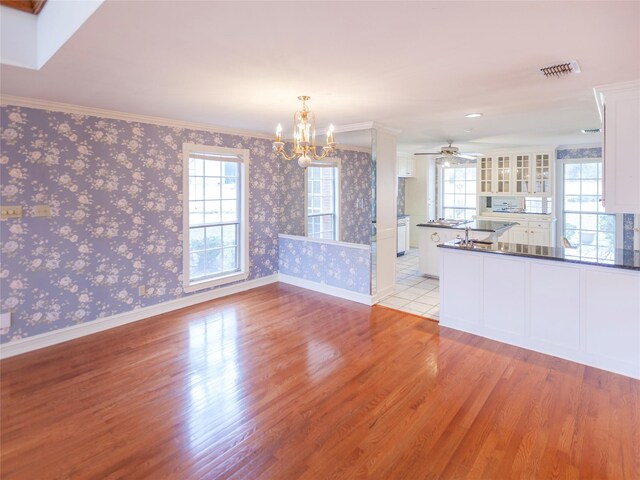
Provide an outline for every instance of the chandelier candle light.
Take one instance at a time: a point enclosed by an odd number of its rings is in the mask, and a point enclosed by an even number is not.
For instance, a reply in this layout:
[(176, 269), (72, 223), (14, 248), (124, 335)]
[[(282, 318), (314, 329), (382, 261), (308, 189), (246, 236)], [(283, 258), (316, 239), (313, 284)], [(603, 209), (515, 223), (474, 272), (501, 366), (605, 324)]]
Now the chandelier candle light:
[(309, 110), (305, 102), (311, 98), (308, 96), (299, 96), (298, 99), (302, 101), (302, 109), (295, 112), (293, 121), (294, 131), (293, 139), (294, 147), (292, 155), (287, 155), (282, 138), (282, 127), (279, 123), (276, 130), (276, 139), (273, 143), (273, 148), (275, 153), (280, 155), (287, 160), (294, 160), (297, 156), (299, 167), (306, 168), (311, 164), (312, 160), (320, 160), (335, 152), (334, 126), (330, 125), (327, 131), (326, 145), (322, 149), (322, 155), (316, 154), (315, 129), (315, 114)]

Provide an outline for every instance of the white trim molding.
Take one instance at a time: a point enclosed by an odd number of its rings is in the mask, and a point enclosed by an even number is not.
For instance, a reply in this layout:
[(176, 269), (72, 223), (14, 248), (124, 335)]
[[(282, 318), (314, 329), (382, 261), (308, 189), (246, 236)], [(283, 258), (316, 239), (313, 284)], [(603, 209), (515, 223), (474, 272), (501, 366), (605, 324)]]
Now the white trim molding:
[(320, 283), (285, 274), (279, 273), (278, 278), (280, 282), (296, 286), (320, 293), (352, 301), (370, 306), (375, 303), (371, 295), (356, 292)]
[(305, 241), (322, 244), (326, 244), (342, 246), (349, 248), (364, 250), (370, 251), (371, 247), (369, 245), (340, 241), (324, 239), (320, 239), (310, 238), (305, 236), (301, 236), (286, 234), (278, 234), (278, 237), (281, 238), (299, 241)]
[[(227, 148), (221, 147), (187, 143), (183, 143), (183, 225), (183, 288), (185, 292), (191, 292), (215, 286), (244, 280), (248, 277), (250, 265), (249, 246), (250, 223), (249, 214), (249, 199), (250, 149)], [(189, 160), (193, 154), (210, 154), (214, 156), (233, 156), (237, 161), (240, 171), (239, 228), (240, 232), (239, 259), (239, 270), (199, 282), (192, 282), (190, 276), (190, 214), (189, 204), (190, 200), (189, 193)], [(235, 161), (231, 159), (227, 161)]]
[[(188, 129), (263, 139), (274, 140), (274, 135), (266, 133), (218, 126), (204, 123), (192, 122), (173, 119), (112, 110), (94, 107), (90, 107), (51, 101), (39, 99), (2, 94), (0, 98), (0, 106), (13, 106), (46, 110), (65, 113), (100, 117), (131, 122), (136, 122), (168, 127)], [(371, 153), (371, 148), (338, 144), (338, 149), (368, 153)], [(341, 130), (337, 126), (336, 131), (352, 131), (351, 129)]]
[(150, 318), (162, 314), (222, 297), (270, 284), (278, 281), (278, 273), (268, 276), (215, 289), (127, 312), (95, 320), (18, 340), (0, 345), (0, 359), (8, 358), (20, 354), (47, 347), (130, 323)]
[(3, 107), (8, 105), (31, 108), (74, 114), (94, 116), (119, 120), (152, 124), (161, 126), (191, 129), (226, 134), (266, 139), (273, 139), (272, 135), (244, 130), (223, 127), (202, 123), (184, 121), (172, 119), (111, 110), (49, 101), (40, 99), (31, 98), (7, 95), (3, 95), (0, 99), (0, 103)]

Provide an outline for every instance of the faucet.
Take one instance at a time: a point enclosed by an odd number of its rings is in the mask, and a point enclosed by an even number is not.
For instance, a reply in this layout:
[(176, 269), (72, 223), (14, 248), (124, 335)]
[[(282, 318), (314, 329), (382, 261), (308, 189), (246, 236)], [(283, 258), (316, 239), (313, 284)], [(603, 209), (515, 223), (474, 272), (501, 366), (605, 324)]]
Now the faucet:
[(470, 229), (469, 227), (465, 227), (464, 232), (464, 239), (460, 239), (459, 245), (463, 246), (467, 246), (472, 245), (473, 241), (469, 239), (469, 235)]

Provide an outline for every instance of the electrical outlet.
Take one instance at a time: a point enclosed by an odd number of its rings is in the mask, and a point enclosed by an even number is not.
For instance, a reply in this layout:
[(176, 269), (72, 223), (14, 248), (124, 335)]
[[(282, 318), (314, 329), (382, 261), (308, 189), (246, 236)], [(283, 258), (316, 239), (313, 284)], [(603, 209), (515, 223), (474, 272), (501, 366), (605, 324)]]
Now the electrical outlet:
[(146, 295), (146, 286), (144, 285), (140, 285), (138, 289), (139, 296), (143, 296)]
[(0, 329), (10, 328), (11, 324), (11, 312), (3, 312), (1, 313), (0, 314)]
[(22, 218), (22, 206), (0, 206), (0, 219), (15, 218)]

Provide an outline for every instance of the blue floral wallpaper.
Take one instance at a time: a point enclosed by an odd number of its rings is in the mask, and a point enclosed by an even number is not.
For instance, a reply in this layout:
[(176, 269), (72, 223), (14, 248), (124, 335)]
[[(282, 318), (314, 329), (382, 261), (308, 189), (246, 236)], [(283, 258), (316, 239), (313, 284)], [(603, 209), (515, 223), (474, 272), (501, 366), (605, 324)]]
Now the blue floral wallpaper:
[(369, 247), (356, 246), (337, 243), (326, 243), (302, 237), (296, 238), (287, 238), (281, 236), (279, 240), (279, 272), (307, 280), (364, 294), (370, 294), (370, 260), (371, 256)]
[(602, 158), (602, 147), (588, 147), (588, 148), (576, 146), (567, 148), (558, 149), (556, 153), (556, 159), (568, 159), (591, 158)]
[(405, 214), (406, 194), (406, 178), (400, 177), (398, 179), (398, 184), (397, 207), (397, 216), (401, 216)]
[[(556, 159), (562, 159), (602, 158), (602, 147), (591, 147), (585, 148), (576, 146), (574, 147), (558, 149), (556, 152)], [(633, 250), (634, 244), (634, 233), (635, 223), (633, 214), (623, 214), (623, 249), (628, 250)]]
[[(371, 200), (371, 157), (370, 153), (338, 149), (334, 156), (341, 159), (341, 210), (341, 241), (352, 243), (370, 244), (371, 218), (370, 204)], [(283, 180), (282, 209), (285, 214), (281, 227), (281, 233), (303, 236), (306, 217), (304, 210), (304, 171), (294, 162), (286, 162), (282, 170)]]
[[(250, 252), (250, 280), (278, 272), (278, 233), (303, 228), (303, 197), (299, 194), (303, 183), (288, 182), (286, 178), (303, 175), (296, 163), (278, 160), (272, 152), (271, 140), (20, 107), (10, 106), (0, 108), (1, 149), (0, 154), (0, 196), (2, 205), (22, 205), (25, 209), (23, 218), (0, 221), (1, 258), (0, 271), (1, 309), (13, 311), (12, 328), (0, 332), (0, 342), (7, 342), (186, 296), (182, 289), (182, 144), (186, 142), (249, 149), (251, 154), (249, 184)], [(362, 195), (360, 173), (370, 179), (369, 155), (343, 150), (345, 171), (358, 178), (354, 192), (349, 191), (347, 177), (344, 199)], [(356, 215), (346, 215), (350, 241), (367, 240), (360, 232), (366, 220)], [(33, 217), (29, 209), (35, 205), (50, 205), (51, 217)], [(139, 285), (146, 285), (146, 295), (138, 296)]]
[[(51, 205), (52, 217), (33, 218), (27, 210), (21, 219), (1, 221), (2, 255), (0, 278), (3, 310), (14, 310), (13, 325), (1, 338), (5, 342), (171, 300), (185, 295), (182, 289), (182, 143), (187, 142), (250, 149), (250, 280), (275, 273), (278, 266), (277, 252), (280, 217), (279, 205), (278, 165), (268, 140), (26, 108), (8, 107), (1, 110), (2, 140), (0, 163), (2, 205), (30, 206), (44, 204)], [(138, 296), (138, 286), (145, 284), (146, 295)]]

